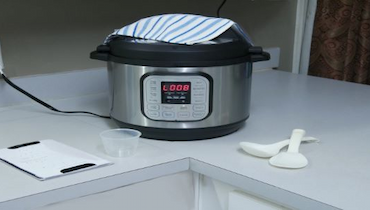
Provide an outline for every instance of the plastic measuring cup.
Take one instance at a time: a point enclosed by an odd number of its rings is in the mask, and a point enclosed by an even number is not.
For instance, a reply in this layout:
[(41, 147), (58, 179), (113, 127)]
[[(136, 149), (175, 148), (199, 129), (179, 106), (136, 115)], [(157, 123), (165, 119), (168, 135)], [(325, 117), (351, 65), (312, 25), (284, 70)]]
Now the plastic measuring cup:
[(100, 133), (100, 136), (106, 153), (111, 156), (116, 157), (126, 157), (134, 155), (138, 145), (140, 135), (141, 137), (141, 132), (136, 130), (130, 129), (110, 129), (112, 130), (107, 130)]

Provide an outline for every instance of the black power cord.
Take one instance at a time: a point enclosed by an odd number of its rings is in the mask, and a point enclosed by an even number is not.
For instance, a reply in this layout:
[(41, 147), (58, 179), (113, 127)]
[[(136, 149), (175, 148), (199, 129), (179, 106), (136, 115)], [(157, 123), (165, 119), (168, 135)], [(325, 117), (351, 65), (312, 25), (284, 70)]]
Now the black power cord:
[(0, 72), (1, 75), (5, 82), (17, 90), (33, 100), (45, 107), (52, 111), (68, 114), (88, 114), (103, 118), (105, 118), (109, 119), (111, 117), (107, 116), (99, 115), (91, 112), (83, 111), (62, 111), (57, 109), (41, 100), (16, 85), (7, 78), (4, 73)]
[(220, 11), (222, 7), (223, 7), (227, 0), (223, 0), (219, 7), (218, 7), (217, 12), (217, 16), (219, 19), (220, 15)]

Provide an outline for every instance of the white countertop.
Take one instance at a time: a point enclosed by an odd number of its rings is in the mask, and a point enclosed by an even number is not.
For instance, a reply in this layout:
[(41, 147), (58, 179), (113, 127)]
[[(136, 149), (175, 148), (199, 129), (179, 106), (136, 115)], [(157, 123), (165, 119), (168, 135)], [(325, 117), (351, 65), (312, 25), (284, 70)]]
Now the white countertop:
[[(67, 116), (53, 113), (35, 104), (0, 108), (0, 148), (6, 147), (21, 143), (51, 138), (96, 155), (114, 161), (114, 165), (70, 175), (42, 182), (35, 179), (4, 163), (0, 163), (0, 209), (34, 207), (102, 191), (190, 169), (197, 172), (239, 187), (251, 193), (275, 202), (302, 209), (370, 209), (370, 204), (367, 200), (370, 195), (370, 113), (370, 86), (356, 84), (275, 71), (254, 73), (252, 83), (251, 115), (243, 128), (232, 134), (219, 138), (201, 141), (176, 142), (141, 139), (138, 154), (131, 158), (121, 159), (110, 158), (104, 154), (98, 135), (102, 130), (117, 127), (109, 120), (86, 116)], [(305, 129), (308, 135), (320, 138), (320, 143), (303, 144), (300, 150), (309, 159), (309, 165), (305, 169), (291, 170), (276, 168), (269, 165), (268, 160), (250, 156), (239, 149), (239, 142), (246, 141), (261, 143), (272, 143), (287, 138), (295, 127)], [(108, 111), (107, 93), (49, 101), (52, 105), (65, 110), (85, 110), (103, 114)]]

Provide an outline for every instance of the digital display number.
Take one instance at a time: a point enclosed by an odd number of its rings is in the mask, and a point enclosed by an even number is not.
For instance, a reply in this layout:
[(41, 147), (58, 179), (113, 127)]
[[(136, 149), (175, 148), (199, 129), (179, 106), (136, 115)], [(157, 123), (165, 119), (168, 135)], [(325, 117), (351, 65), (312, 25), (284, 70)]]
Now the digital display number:
[(162, 103), (167, 104), (190, 104), (191, 102), (191, 82), (161, 82), (161, 89)]
[(171, 91), (189, 91), (190, 87), (190, 84), (166, 84), (162, 85), (162, 91), (166, 92)]

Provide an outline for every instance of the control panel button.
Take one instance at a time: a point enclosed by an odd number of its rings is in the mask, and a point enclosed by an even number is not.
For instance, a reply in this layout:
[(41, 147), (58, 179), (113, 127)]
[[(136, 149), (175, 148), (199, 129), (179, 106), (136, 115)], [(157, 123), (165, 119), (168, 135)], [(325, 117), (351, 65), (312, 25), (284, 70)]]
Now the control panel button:
[(147, 110), (158, 111), (160, 108), (161, 107), (157, 104), (148, 104), (147, 108), (149, 109)]
[(195, 119), (201, 119), (205, 117), (206, 116), (206, 112), (202, 111), (204, 112), (193, 112), (193, 114), (192, 114)]
[(150, 95), (150, 97), (155, 98), (159, 95), (155, 92), (151, 92)]
[(150, 92), (153, 93), (157, 93), (157, 87), (155, 86), (151, 86), (150, 88)]
[(173, 105), (162, 105), (162, 110), (165, 111), (175, 111), (175, 106)]
[(206, 108), (207, 107), (203, 104), (199, 104), (201, 105), (194, 105), (193, 108), (194, 111), (204, 111)]
[(203, 97), (204, 98), (205, 97), (205, 93), (204, 92), (202, 93), (195, 93), (194, 92), (193, 97)]
[(201, 79), (195, 79), (194, 81), (194, 85), (197, 86), (204, 86), (205, 85), (205, 81)]
[(190, 107), (189, 109), (189, 106), (185, 105), (182, 105), (178, 106), (178, 111), (189, 111)]
[(193, 91), (205, 91), (206, 90), (206, 86), (194, 86), (193, 89)]
[(178, 112), (177, 117), (178, 115), (178, 118), (184, 119), (185, 118), (189, 118), (190, 116), (190, 112)]
[(162, 113), (163, 117), (163, 118), (168, 119), (176, 118), (175, 117), (175, 112), (164, 112)]
[(153, 98), (150, 97), (146, 100), (150, 103), (159, 103), (159, 99), (157, 98), (151, 97)]
[(205, 95), (205, 91), (201, 90), (195, 90), (197, 91), (193, 91), (193, 95), (199, 95), (200, 94)]
[(149, 117), (157, 118), (160, 117), (160, 112), (158, 111), (149, 111), (147, 112)]
[(205, 103), (205, 97), (198, 96), (194, 96), (193, 99), (193, 103), (197, 104), (201, 103)]
[(148, 81), (150, 82), (149, 83), (151, 87), (156, 87), (157, 85), (157, 81), (153, 79), (152, 79)]

